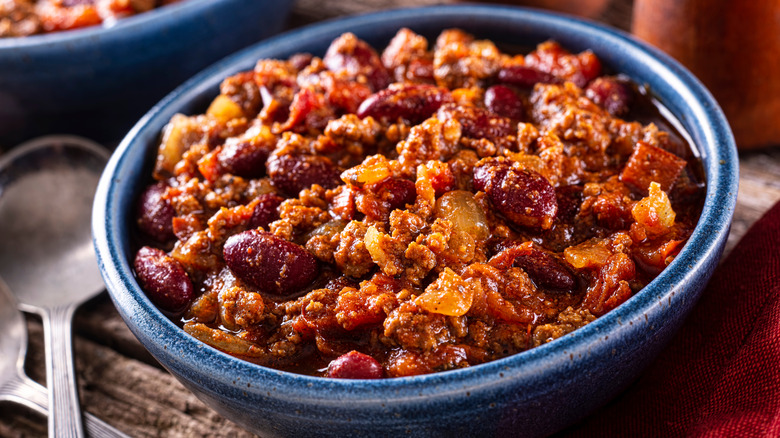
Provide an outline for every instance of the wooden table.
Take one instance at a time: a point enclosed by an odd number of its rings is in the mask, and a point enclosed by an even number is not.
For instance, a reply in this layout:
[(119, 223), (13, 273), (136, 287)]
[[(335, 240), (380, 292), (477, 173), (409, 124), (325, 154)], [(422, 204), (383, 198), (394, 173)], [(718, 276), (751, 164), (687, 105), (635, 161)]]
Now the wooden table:
[[(128, 330), (106, 295), (102, 294), (81, 308), (75, 317), (75, 345), (79, 387), (82, 404), (86, 410), (132, 436), (139, 437), (200, 437), (211, 436), (242, 437), (251, 435), (218, 415), (198, 400), (155, 361)], [(740, 187), (737, 207), (727, 249), (731, 249), (752, 224), (780, 198), (780, 147), (768, 150), (740, 154)], [(453, 2), (455, 1), (374, 0), (298, 0), (287, 25), (291, 28), (333, 17), (394, 7)], [(4, 402), (0, 406), (0, 437), (46, 436), (46, 419), (24, 408)], [(45, 382), (42, 329), (39, 320), (28, 316), (30, 344), (26, 369), (29, 375), (40, 383)], [(601, 21), (626, 30), (630, 27), (631, 0), (614, 0), (600, 17)]]

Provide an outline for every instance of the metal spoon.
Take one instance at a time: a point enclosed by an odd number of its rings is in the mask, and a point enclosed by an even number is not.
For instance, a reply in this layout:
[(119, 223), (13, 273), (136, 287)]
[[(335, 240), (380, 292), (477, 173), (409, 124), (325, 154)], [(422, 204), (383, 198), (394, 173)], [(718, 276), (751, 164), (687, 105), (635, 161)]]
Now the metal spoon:
[(46, 348), (46, 364), (50, 414), (48, 419), (49, 437), (83, 437), (81, 412), (78, 398), (72, 351), (72, 316), (80, 304), (104, 289), (91, 243), (90, 222), (92, 201), (97, 182), (109, 156), (108, 151), (96, 144), (78, 137), (56, 136), (37, 139), (21, 145), (0, 158), (0, 275), (18, 299), (20, 310), (38, 313), (42, 318)]
[[(48, 391), (44, 387), (27, 377), (24, 371), (24, 364), (27, 342), (27, 333), (22, 314), (16, 307), (16, 303), (4, 282), (0, 278), (0, 333), (4, 334), (0, 338), (0, 401), (9, 401), (24, 405), (43, 415), (48, 415)], [(88, 435), (93, 438), (127, 437), (126, 435), (89, 413), (85, 413), (85, 422)]]

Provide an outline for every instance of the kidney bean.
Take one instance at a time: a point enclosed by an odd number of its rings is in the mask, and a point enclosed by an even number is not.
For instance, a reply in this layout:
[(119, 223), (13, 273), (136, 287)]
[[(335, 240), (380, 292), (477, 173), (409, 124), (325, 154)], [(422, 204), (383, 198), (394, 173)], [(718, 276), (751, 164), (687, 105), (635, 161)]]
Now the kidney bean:
[(167, 186), (163, 181), (158, 183), (148, 186), (140, 196), (137, 209), (138, 213), (138, 217), (137, 222), (140, 230), (145, 234), (159, 242), (166, 242), (175, 238), (172, 223), (175, 214), (175, 210), (169, 200), (163, 198), (167, 190)]
[(249, 230), (236, 234), (228, 238), (224, 246), (223, 253), (226, 264), (237, 277), (263, 292), (283, 296), (288, 296), (294, 294), (312, 282), (318, 275), (319, 269), (316, 259), (308, 252), (300, 246), (275, 236), (269, 233), (256, 230)]
[(256, 205), (249, 220), (248, 227), (253, 228), (262, 227), (267, 229), (269, 224), (279, 218), (278, 207), (285, 199), (272, 193), (268, 193), (259, 196), (259, 201)]
[(194, 292), (192, 283), (180, 263), (160, 249), (144, 246), (136, 254), (134, 262), (134, 268), (141, 287), (153, 303), (165, 311), (176, 313), (182, 311), (191, 302)]
[(323, 59), (325, 66), (332, 71), (344, 74), (354, 79), (361, 75), (365, 76), (374, 91), (383, 90), (390, 82), (390, 76), (376, 51), (369, 45), (351, 33), (345, 33), (331, 43)]
[(510, 65), (501, 68), (497, 75), (498, 81), (504, 83), (527, 88), (531, 88), (537, 83), (560, 83), (561, 81), (552, 74), (538, 70), (538, 69), (523, 65)]
[(292, 196), (297, 195), (301, 190), (309, 188), (314, 184), (318, 184), (326, 189), (333, 188), (341, 184), (340, 171), (329, 158), (323, 156), (305, 155), (281, 155), (272, 157), (266, 163), (267, 173), (275, 187)]
[(370, 116), (376, 119), (382, 119), (394, 121), (400, 118), (414, 124), (418, 124), (432, 115), (445, 103), (453, 102), (452, 96), (448, 90), (433, 85), (421, 84), (395, 84), (372, 95), (362, 102), (357, 112), (358, 117), (363, 118)]
[(586, 96), (598, 105), (602, 107), (613, 116), (625, 115), (630, 110), (630, 105), (633, 99), (633, 92), (629, 85), (614, 77), (600, 77), (593, 80), (587, 87), (585, 91)]
[(343, 289), (347, 287), (351, 287), (357, 289), (359, 288), (359, 283), (353, 278), (343, 275), (329, 281), (324, 287), (332, 291), (339, 292)]
[(499, 158), (492, 158), (484, 160), (476, 165), (473, 170), (474, 182), (474, 187), (485, 192), (493, 205), (498, 210), (511, 221), (518, 225), (550, 229), (558, 209), (555, 190), (543, 176), (536, 172), (528, 169), (511, 166), (510, 162)]
[(282, 131), (293, 131), (302, 132), (308, 129), (324, 129), (328, 122), (336, 117), (334, 111), (329, 105), (324, 95), (309, 88), (305, 88), (298, 91), (294, 96), (289, 106), (289, 112), (287, 120), (278, 128)]
[(234, 138), (229, 138), (216, 156), (221, 167), (226, 171), (231, 174), (245, 178), (255, 178), (262, 177), (265, 173), (265, 164), (268, 157), (271, 152), (267, 146), (247, 141), (238, 140)]
[(516, 134), (517, 129), (516, 125), (511, 119), (497, 115), (485, 109), (476, 107), (460, 106), (453, 104), (447, 104), (438, 109), (437, 116), (441, 121), (445, 120), (456, 119), (461, 125), (462, 135), (466, 137), (477, 138), (485, 138), (493, 140)]
[(327, 101), (332, 106), (346, 113), (356, 113), (360, 105), (372, 94), (372, 90), (366, 84), (344, 80), (333, 79), (325, 81), (325, 85)]
[(541, 44), (532, 52), (525, 57), (526, 66), (551, 74), (560, 79), (570, 81), (582, 88), (601, 74), (601, 63), (594, 53), (588, 50), (577, 54), (573, 54), (564, 49), (558, 42), (548, 41)]
[(406, 72), (406, 77), (408, 80), (419, 81), (429, 81), (431, 82), (435, 80), (434, 75), (434, 67), (432, 59), (421, 58), (411, 60)]
[(309, 53), (298, 53), (291, 56), (288, 61), (293, 68), (297, 71), (301, 71), (310, 64), (313, 58), (313, 55)]
[(396, 178), (389, 178), (377, 184), (378, 188), (373, 189), (379, 198), (388, 203), (390, 211), (404, 208), (406, 204), (414, 204), (416, 197), (416, 190), (414, 182), (406, 179)]
[(490, 260), (489, 264), (500, 269), (506, 269), (511, 266), (521, 267), (538, 286), (552, 292), (575, 293), (577, 286), (577, 282), (573, 273), (560, 261), (552, 255), (536, 247), (530, 242), (526, 242), (519, 245), (510, 246), (499, 253)]
[(490, 87), (486, 90), (484, 99), (485, 105), (489, 110), (501, 116), (516, 120), (523, 120), (523, 104), (519, 97), (511, 88), (501, 85), (495, 85)]
[(406, 204), (414, 204), (416, 199), (416, 190), (415, 183), (409, 180), (398, 178), (387, 178), (379, 182), (368, 185), (362, 190), (358, 192), (356, 203), (357, 210), (374, 220), (387, 220), (393, 210), (405, 208)]
[(569, 221), (573, 220), (575, 216), (579, 213), (582, 200), (582, 186), (574, 185), (570, 185), (566, 186), (561, 186), (556, 188), (556, 198), (558, 206), (558, 210), (557, 217)]
[(353, 350), (331, 361), (328, 367), (327, 377), (333, 378), (356, 379), (378, 379), (384, 376), (383, 369), (377, 360), (370, 356)]

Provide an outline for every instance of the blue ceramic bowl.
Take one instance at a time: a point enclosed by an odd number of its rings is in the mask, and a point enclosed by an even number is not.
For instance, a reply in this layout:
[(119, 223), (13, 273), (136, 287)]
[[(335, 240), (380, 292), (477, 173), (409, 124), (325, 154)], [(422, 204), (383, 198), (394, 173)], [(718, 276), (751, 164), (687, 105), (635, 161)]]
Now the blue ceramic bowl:
[[(562, 16), (517, 8), (480, 6), (449, 6), (384, 12), (323, 23), (268, 40), (223, 61), (184, 84), (149, 112), (131, 131), (114, 154), (99, 185), (94, 206), (93, 231), (101, 269), (115, 305), (135, 335), (164, 366), (203, 401), (224, 416), (258, 434), (272, 436), (425, 436), (451, 433), (455, 436), (537, 436), (552, 433), (581, 419), (624, 389), (666, 344), (692, 308), (718, 262), (729, 228), (737, 194), (738, 171), (735, 145), (727, 122), (710, 93), (689, 73), (666, 56), (616, 30)], [(331, 40), (347, 30), (381, 48), (403, 25), (432, 38), (444, 28), (458, 27), (493, 41), (528, 46), (552, 37), (575, 51), (592, 48), (606, 65), (648, 86), (691, 137), (703, 162), (708, 187), (700, 223), (679, 256), (658, 278), (624, 304), (589, 325), (541, 347), (483, 365), (430, 375), (374, 381), (354, 381), (310, 377), (269, 369), (233, 358), (195, 340), (166, 318), (144, 295), (131, 272), (130, 230), (133, 225), (132, 205), (149, 174), (161, 128), (176, 112), (197, 113), (217, 94), (220, 79), (237, 71), (252, 68), (258, 58), (286, 57), (300, 50), (322, 55)]]
[[(115, 138), (120, 139), (138, 118), (169, 92), (199, 71), (218, 60), (282, 29), (292, 2), (269, 0), (185, 0), (178, 3), (120, 20), (111, 27), (96, 26), (77, 30), (25, 37), (0, 39), (0, 139), (42, 134), (34, 131), (42, 124), (55, 124), (60, 131), (74, 133), (73, 127), (82, 134), (91, 134), (89, 129), (81, 126), (82, 122), (86, 125), (103, 115), (108, 115), (99, 123), (109, 123), (121, 130)], [(60, 124), (57, 119), (71, 114), (75, 116)]]

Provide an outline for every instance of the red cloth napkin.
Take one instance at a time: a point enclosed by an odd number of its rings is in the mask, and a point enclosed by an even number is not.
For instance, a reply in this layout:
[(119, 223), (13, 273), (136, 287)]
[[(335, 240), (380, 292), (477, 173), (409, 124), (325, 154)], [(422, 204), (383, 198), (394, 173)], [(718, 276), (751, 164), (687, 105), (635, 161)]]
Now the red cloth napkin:
[(689, 318), (671, 343), (627, 391), (590, 417), (560, 435), (565, 438), (602, 436), (631, 437), (780, 437), (780, 202), (752, 227), (718, 269)]

